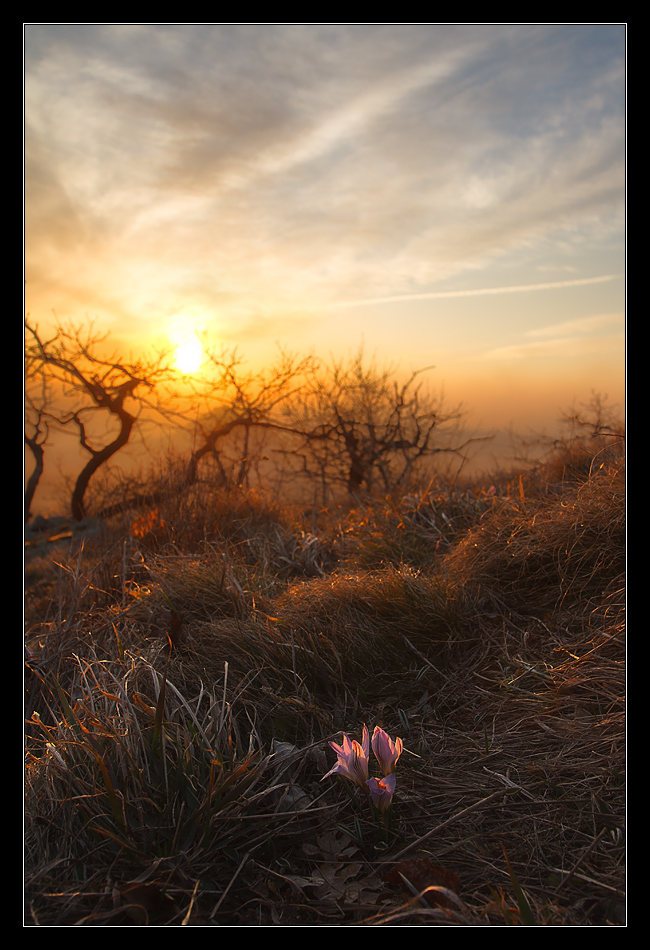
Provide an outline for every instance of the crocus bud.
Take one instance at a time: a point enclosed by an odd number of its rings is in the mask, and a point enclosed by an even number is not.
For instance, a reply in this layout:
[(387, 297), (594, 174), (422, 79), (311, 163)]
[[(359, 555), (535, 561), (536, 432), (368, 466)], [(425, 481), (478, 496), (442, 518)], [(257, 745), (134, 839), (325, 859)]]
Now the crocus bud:
[(383, 814), (390, 808), (396, 785), (396, 775), (392, 773), (382, 778), (370, 778), (367, 783), (373, 803), (379, 810)]
[(372, 739), (372, 748), (381, 768), (382, 773), (386, 776), (395, 772), (395, 767), (403, 749), (402, 739), (398, 738), (393, 742), (384, 730), (379, 727), (375, 727)]

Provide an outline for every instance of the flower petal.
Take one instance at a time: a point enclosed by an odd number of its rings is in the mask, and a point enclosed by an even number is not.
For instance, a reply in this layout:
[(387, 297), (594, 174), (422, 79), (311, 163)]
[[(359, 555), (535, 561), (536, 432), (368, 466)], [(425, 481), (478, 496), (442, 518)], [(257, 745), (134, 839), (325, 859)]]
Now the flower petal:
[(357, 740), (351, 740), (344, 732), (341, 746), (331, 741), (329, 744), (337, 754), (338, 760), (335, 765), (323, 778), (333, 774), (340, 774), (363, 787), (368, 779), (369, 757), (369, 743), (368, 730), (364, 725), (361, 745)]
[(396, 764), (403, 750), (403, 744), (401, 739), (397, 738), (394, 743), (385, 731), (379, 727), (375, 727), (372, 739), (372, 747), (375, 755), (380, 765), (381, 770), (385, 776), (395, 772)]
[(395, 773), (391, 773), (380, 779), (376, 778), (370, 778), (367, 783), (373, 803), (382, 813), (386, 812), (391, 805), (396, 785), (396, 777)]

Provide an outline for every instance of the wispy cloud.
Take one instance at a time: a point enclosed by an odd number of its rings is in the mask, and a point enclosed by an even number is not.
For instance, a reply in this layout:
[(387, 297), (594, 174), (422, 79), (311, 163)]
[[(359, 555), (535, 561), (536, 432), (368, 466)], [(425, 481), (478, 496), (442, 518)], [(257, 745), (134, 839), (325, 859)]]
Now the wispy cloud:
[(613, 342), (617, 345), (623, 342), (624, 324), (624, 313), (594, 315), (530, 330), (526, 332), (525, 337), (543, 337), (532, 342), (519, 342), (489, 350), (476, 358), (482, 361), (521, 361), (526, 359), (543, 357), (570, 356), (578, 350), (583, 354), (587, 351), (596, 352), (610, 350)]
[(623, 328), (625, 318), (623, 313), (606, 313), (580, 318), (529, 330), (526, 335), (537, 337), (553, 337), (570, 336), (574, 334), (588, 334), (611, 327)]
[[(487, 288), (459, 290), (436, 291), (371, 298), (360, 300), (339, 302), (336, 307), (354, 307), (374, 304), (403, 302), (413, 300), (459, 298), (530, 292), (557, 289), (603, 283), (617, 279), (620, 275), (613, 274), (567, 280), (521, 285), (515, 285)], [(603, 318), (585, 318), (585, 321), (573, 321), (574, 325)], [(546, 328), (541, 330), (530, 331), (535, 334), (544, 334), (552, 328)]]
[[(616, 274), (536, 285), (529, 278), (544, 266), (559, 274), (568, 264), (586, 274), (590, 250), (621, 242), (624, 192), (624, 30), (608, 26), (377, 24), (29, 24), (26, 29), (26, 275), (29, 287), (48, 287), (51, 306), (88, 296), (156, 316), (187, 301), (210, 310), (216, 302), (254, 314), (400, 301), (510, 294), (615, 280)], [(522, 274), (521, 283), (490, 287), (489, 268), (504, 261), (510, 274)], [(482, 273), (483, 289), (463, 289), (464, 275)], [(441, 280), (459, 289), (440, 291)]]

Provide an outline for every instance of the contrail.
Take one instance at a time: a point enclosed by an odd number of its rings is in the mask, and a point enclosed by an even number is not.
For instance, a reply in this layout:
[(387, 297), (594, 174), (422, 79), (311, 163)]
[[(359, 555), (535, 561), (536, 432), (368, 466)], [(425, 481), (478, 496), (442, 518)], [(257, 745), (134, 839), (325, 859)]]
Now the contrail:
[(614, 274), (594, 277), (544, 283), (464, 290), (429, 292), (372, 298), (367, 298), (362, 300), (334, 303), (319, 309), (327, 309), (339, 307), (352, 307), (376, 304), (398, 302), (412, 300), (450, 298), (526, 292), (562, 288), (606, 282), (622, 276)]

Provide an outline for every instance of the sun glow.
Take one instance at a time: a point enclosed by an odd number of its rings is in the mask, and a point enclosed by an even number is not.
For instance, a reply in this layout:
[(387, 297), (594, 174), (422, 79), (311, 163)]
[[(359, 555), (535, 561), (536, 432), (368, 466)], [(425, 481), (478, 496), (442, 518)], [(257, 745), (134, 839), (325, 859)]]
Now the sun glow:
[(175, 354), (175, 364), (177, 369), (185, 375), (189, 375), (198, 372), (201, 366), (203, 358), (203, 348), (198, 340), (190, 340), (184, 341), (177, 346)]

